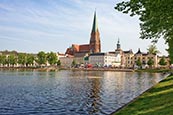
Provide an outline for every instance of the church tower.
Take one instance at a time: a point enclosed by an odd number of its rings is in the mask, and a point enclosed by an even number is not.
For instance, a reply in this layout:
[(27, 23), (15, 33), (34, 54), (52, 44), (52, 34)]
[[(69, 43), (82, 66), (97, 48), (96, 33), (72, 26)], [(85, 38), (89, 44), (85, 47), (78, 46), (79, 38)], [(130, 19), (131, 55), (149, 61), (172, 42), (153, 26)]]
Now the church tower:
[(119, 38), (118, 37), (117, 48), (117, 49), (121, 49)]
[(115, 54), (122, 54), (123, 51), (122, 51), (119, 38), (118, 39), (116, 46), (117, 46), (115, 50)]
[(98, 53), (101, 52), (100, 36), (98, 28), (97, 19), (96, 15), (96, 11), (95, 10), (94, 17), (92, 28), (90, 41), (89, 46), (90, 52), (94, 53)]

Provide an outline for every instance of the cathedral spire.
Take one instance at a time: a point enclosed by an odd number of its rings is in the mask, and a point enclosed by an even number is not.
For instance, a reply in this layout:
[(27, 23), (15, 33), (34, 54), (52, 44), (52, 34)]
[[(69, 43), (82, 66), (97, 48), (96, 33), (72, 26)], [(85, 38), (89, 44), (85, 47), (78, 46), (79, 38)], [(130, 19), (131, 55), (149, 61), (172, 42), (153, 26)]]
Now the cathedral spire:
[(92, 28), (90, 40), (90, 44), (89, 42), (90, 46), (90, 51), (94, 53), (102, 52), (101, 51), (101, 47), (100, 38), (100, 34), (99, 34), (97, 21), (96, 10), (94, 13), (94, 18)]
[(95, 10), (93, 23), (92, 30), (91, 34), (93, 32), (97, 32), (98, 30), (98, 26), (97, 19), (96, 12)]

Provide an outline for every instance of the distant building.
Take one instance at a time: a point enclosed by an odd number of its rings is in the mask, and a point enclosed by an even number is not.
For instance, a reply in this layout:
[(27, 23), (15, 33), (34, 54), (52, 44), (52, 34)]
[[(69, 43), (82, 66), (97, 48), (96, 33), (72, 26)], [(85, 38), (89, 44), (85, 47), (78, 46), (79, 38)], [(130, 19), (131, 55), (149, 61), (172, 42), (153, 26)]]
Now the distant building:
[(61, 66), (64, 67), (71, 67), (72, 61), (73, 63), (74, 57), (72, 56), (68, 56), (66, 57), (60, 57), (59, 59), (61, 63)]
[(134, 65), (134, 61), (133, 60), (134, 54), (132, 50), (131, 49), (127, 51), (123, 51), (123, 56), (124, 58), (123, 63), (123, 67), (130, 68), (132, 68)]
[(73, 61), (75, 61), (75, 63), (79, 65), (83, 64), (87, 64), (88, 63), (88, 59), (85, 58), (88, 57), (87, 55), (83, 57), (76, 57), (72, 55), (65, 54), (64, 56), (59, 57), (60, 63), (61, 61), (61, 66), (64, 67), (71, 67)]
[(56, 55), (58, 60), (63, 57), (66, 57), (66, 55), (62, 53), (57, 52)]
[(72, 44), (72, 46), (68, 48), (67, 49), (65, 54), (67, 54), (72, 55), (76, 57), (82, 57), (86, 55), (88, 53), (97, 53), (101, 52), (101, 49), (100, 36), (98, 28), (98, 26), (96, 13), (95, 11), (94, 16), (93, 24), (92, 28), (90, 40), (89, 44), (84, 44), (80, 45), (76, 44)]
[[(142, 67), (143, 68), (147, 68), (149, 67), (148, 62), (150, 59), (154, 62), (152, 66), (152, 68), (156, 68), (161, 67), (159, 64), (159, 62), (162, 57), (157, 56), (159, 55), (147, 53), (141, 52), (140, 48), (139, 47), (138, 51), (134, 54), (132, 50), (124, 51), (121, 49), (120, 41), (118, 38), (118, 40), (115, 51), (110, 52), (108, 53), (115, 54), (116, 59), (115, 64), (114, 62), (112, 66), (115, 67), (131, 68), (133, 68), (137, 67), (137, 60), (140, 60)], [(164, 57), (165, 60), (167, 64), (163, 67), (169, 67), (169, 59), (168, 57)]]
[(90, 53), (89, 60), (89, 64), (92, 64), (93, 66), (102, 67), (110, 67), (111, 65), (111, 68), (116, 59), (115, 55), (110, 53), (92, 53), (91, 55)]
[(136, 66), (136, 63), (138, 59), (140, 60), (142, 64), (142, 68), (148, 68), (149, 65), (147, 64), (149, 60), (149, 59), (153, 60), (154, 64), (153, 63), (152, 67), (157, 68), (158, 66), (158, 56), (155, 54), (144, 53), (140, 51), (140, 48), (139, 48), (137, 53), (135, 54), (134, 55), (133, 60), (133, 64), (132, 65)]

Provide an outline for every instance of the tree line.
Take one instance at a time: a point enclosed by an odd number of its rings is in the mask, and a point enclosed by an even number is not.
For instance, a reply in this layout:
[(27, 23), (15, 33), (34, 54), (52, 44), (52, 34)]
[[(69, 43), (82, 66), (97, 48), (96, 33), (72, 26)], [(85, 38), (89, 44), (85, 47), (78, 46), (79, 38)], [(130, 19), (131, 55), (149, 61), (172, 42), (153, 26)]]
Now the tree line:
[(46, 53), (42, 51), (41, 50), (38, 54), (34, 55), (35, 54), (19, 53), (10, 53), (7, 55), (8, 54), (3, 54), (3, 52), (0, 56), (0, 65), (6, 67), (13, 67), (17, 65), (19, 67), (26, 67), (41, 66), (39, 67), (45, 66), (49, 66), (47, 65), (54, 66), (60, 66), (61, 64), (60, 60), (58, 60), (56, 53), (51, 52), (47, 53)]

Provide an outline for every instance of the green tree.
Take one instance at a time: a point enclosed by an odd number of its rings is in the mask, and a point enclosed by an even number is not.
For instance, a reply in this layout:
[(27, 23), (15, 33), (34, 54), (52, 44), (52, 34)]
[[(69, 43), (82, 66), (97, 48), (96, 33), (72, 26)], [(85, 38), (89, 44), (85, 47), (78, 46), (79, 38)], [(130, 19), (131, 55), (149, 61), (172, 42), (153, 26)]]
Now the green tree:
[(8, 64), (12, 65), (13, 67), (16, 63), (17, 65), (17, 59), (15, 55), (11, 54), (10, 54), (7, 59), (8, 59)]
[(6, 56), (4, 55), (0, 55), (0, 64), (5, 65), (6, 63)]
[(9, 57), (6, 57), (5, 60), (5, 64), (3, 64), (9, 66), (10, 62), (9, 61)]
[(151, 45), (150, 45), (148, 49), (147, 49), (149, 54), (154, 54), (155, 55), (159, 53), (160, 53), (156, 46), (153, 44)]
[(141, 68), (142, 67), (142, 63), (139, 57), (137, 61), (136, 60), (136, 65)]
[(37, 55), (37, 63), (42, 66), (44, 64), (46, 64), (47, 58), (46, 53), (42, 51), (40, 51)]
[(31, 65), (33, 65), (35, 60), (35, 59), (34, 55), (30, 54), (27, 54), (26, 57), (26, 66)]
[(55, 53), (51, 52), (47, 54), (47, 59), (50, 65), (52, 65), (56, 64), (57, 60), (57, 57)]
[(141, 34), (140, 38), (145, 39), (153, 39), (153, 42), (157, 42), (160, 37), (162, 37), (164, 38), (166, 43), (168, 43), (168, 52), (171, 60), (171, 64), (173, 64), (173, 23), (173, 1), (171, 0), (132, 0), (128, 1), (124, 1), (120, 3), (116, 4), (115, 9), (124, 13), (130, 13), (130, 16), (138, 15), (139, 18), (141, 22), (140, 23), (141, 32), (139, 33)]
[(71, 66), (74, 67), (76, 66), (76, 62), (77, 61), (73, 60)]
[(24, 66), (26, 63), (26, 54), (22, 53), (19, 53), (18, 56), (18, 64), (20, 64)]
[(154, 62), (150, 57), (147, 63), (151, 69), (152, 65), (154, 65)]
[(57, 62), (57, 66), (61, 66), (61, 61), (59, 59)]
[(163, 66), (167, 64), (167, 62), (166, 62), (164, 57), (162, 57), (159, 62), (159, 65)]

